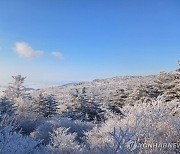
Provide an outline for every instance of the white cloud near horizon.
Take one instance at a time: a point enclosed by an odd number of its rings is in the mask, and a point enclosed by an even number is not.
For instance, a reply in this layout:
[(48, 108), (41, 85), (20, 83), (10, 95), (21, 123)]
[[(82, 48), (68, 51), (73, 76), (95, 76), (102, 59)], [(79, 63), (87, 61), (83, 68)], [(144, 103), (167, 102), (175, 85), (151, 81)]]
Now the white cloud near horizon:
[(20, 56), (26, 58), (36, 58), (40, 57), (44, 55), (44, 51), (36, 50), (34, 50), (31, 46), (30, 47), (28, 43), (22, 42), (16, 42), (15, 45), (15, 47), (13, 48), (16, 53)]
[(55, 51), (50, 53), (55, 57), (60, 60), (63, 60), (64, 58), (61, 52)]

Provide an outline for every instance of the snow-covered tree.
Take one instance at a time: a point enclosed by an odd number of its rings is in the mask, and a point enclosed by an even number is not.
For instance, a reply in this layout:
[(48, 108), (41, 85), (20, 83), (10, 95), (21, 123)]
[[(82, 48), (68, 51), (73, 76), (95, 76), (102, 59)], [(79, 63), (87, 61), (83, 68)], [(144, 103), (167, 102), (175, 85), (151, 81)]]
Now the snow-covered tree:
[(0, 98), (0, 117), (3, 117), (4, 115), (13, 116), (15, 112), (16, 108), (14, 104), (15, 103), (13, 103), (5, 97), (1, 97), (3, 98)]
[(59, 110), (58, 105), (58, 103), (54, 97), (53, 95), (48, 95), (46, 98), (46, 104), (45, 102), (46, 106), (46, 111), (44, 115), (46, 117), (51, 117), (58, 114), (58, 108)]
[(11, 83), (9, 83), (8, 89), (4, 91), (6, 96), (7, 96), (8, 99), (13, 100), (16, 98), (23, 97), (25, 97), (27, 95), (25, 89), (25, 87), (23, 86), (25, 78), (25, 77), (20, 76), (22, 75), (16, 75), (18, 76), (13, 76), (11, 77), (15, 80)]
[(68, 117), (72, 118), (73, 120), (77, 120), (88, 121), (92, 121), (101, 122), (105, 120), (104, 114), (104, 110), (101, 108), (101, 104), (94, 99), (94, 97), (89, 97), (87, 94), (86, 89), (84, 86), (80, 92), (77, 90), (70, 96), (72, 96), (72, 100), (74, 103), (74, 105), (70, 107), (68, 111), (64, 114)]
[(20, 76), (22, 75), (18, 75), (16, 76), (12, 76), (14, 80), (11, 84), (10, 82), (9, 85), (7, 89), (7, 90), (4, 91), (6, 97), (11, 101), (16, 104), (18, 110), (24, 112), (27, 110), (29, 110), (31, 107), (31, 101), (30, 103), (31, 98), (30, 94), (26, 92), (26, 89), (23, 84), (24, 84), (25, 77)]
[(44, 94), (39, 94), (35, 99), (34, 97), (33, 104), (33, 112), (36, 112), (41, 115), (45, 115), (44, 114), (46, 111), (46, 107), (45, 103), (46, 99), (43, 95)]
[(58, 103), (55, 99), (53, 95), (43, 96), (43, 94), (38, 94), (40, 95), (36, 98), (35, 98), (33, 102), (34, 106), (34, 111), (44, 116), (45, 117), (51, 117), (58, 114)]

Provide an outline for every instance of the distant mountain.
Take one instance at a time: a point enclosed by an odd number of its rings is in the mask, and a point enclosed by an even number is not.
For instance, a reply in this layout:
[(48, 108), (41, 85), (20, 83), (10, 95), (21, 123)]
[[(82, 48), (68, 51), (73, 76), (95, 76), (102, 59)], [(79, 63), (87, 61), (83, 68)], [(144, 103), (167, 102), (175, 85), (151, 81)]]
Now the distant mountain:
[(25, 88), (25, 91), (34, 91), (36, 89), (32, 88)]
[(64, 84), (58, 87), (64, 87), (74, 85), (77, 83), (66, 83), (68, 84)]
[(4, 88), (3, 89), (7, 88), (7, 86), (1, 85), (0, 84), (0, 88)]

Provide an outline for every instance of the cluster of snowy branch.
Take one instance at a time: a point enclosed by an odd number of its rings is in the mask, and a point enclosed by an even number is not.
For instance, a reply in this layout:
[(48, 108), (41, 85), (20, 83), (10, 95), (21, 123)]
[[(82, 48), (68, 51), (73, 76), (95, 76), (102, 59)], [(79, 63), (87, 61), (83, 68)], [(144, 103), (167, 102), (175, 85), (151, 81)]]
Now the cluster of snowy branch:
[[(146, 85), (142, 84), (129, 91), (125, 89), (117, 89), (111, 94), (112, 98), (106, 99), (107, 103), (102, 103), (103, 99), (93, 93), (88, 96), (88, 90), (84, 86), (80, 91), (79, 89), (71, 90), (69, 102), (66, 106), (56, 99), (57, 92), (53, 94), (39, 93), (36, 96), (26, 92), (26, 89), (23, 85), (25, 78), (20, 75), (13, 76), (14, 82), (10, 83), (8, 88), (4, 91), (4, 95), (0, 100), (0, 154), (45, 154), (84, 153), (82, 154), (101, 153), (113, 154), (124, 153), (179, 153), (180, 126), (179, 109), (180, 95), (179, 90), (180, 76), (179, 70), (173, 73), (161, 73), (157, 78), (156, 84), (152, 85)], [(170, 148), (146, 147), (141, 145), (155, 144), (153, 143), (165, 144), (177, 143), (176, 147)]]

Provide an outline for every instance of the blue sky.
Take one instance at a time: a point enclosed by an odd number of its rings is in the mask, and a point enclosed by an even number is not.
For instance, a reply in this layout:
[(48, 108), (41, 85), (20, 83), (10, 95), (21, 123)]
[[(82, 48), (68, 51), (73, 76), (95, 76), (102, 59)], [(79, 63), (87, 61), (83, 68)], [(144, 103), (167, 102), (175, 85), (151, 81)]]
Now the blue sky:
[(27, 77), (28, 82), (37, 82), (55, 83), (77, 81), (87, 81), (99, 78), (104, 78), (125, 75), (143, 75), (156, 74), (163, 70), (168, 71), (175, 70), (177, 66), (176, 62), (180, 57), (180, 0), (12, 0), (0, 0), (0, 84), (6, 83), (11, 79), (11, 75), (21, 74)]

